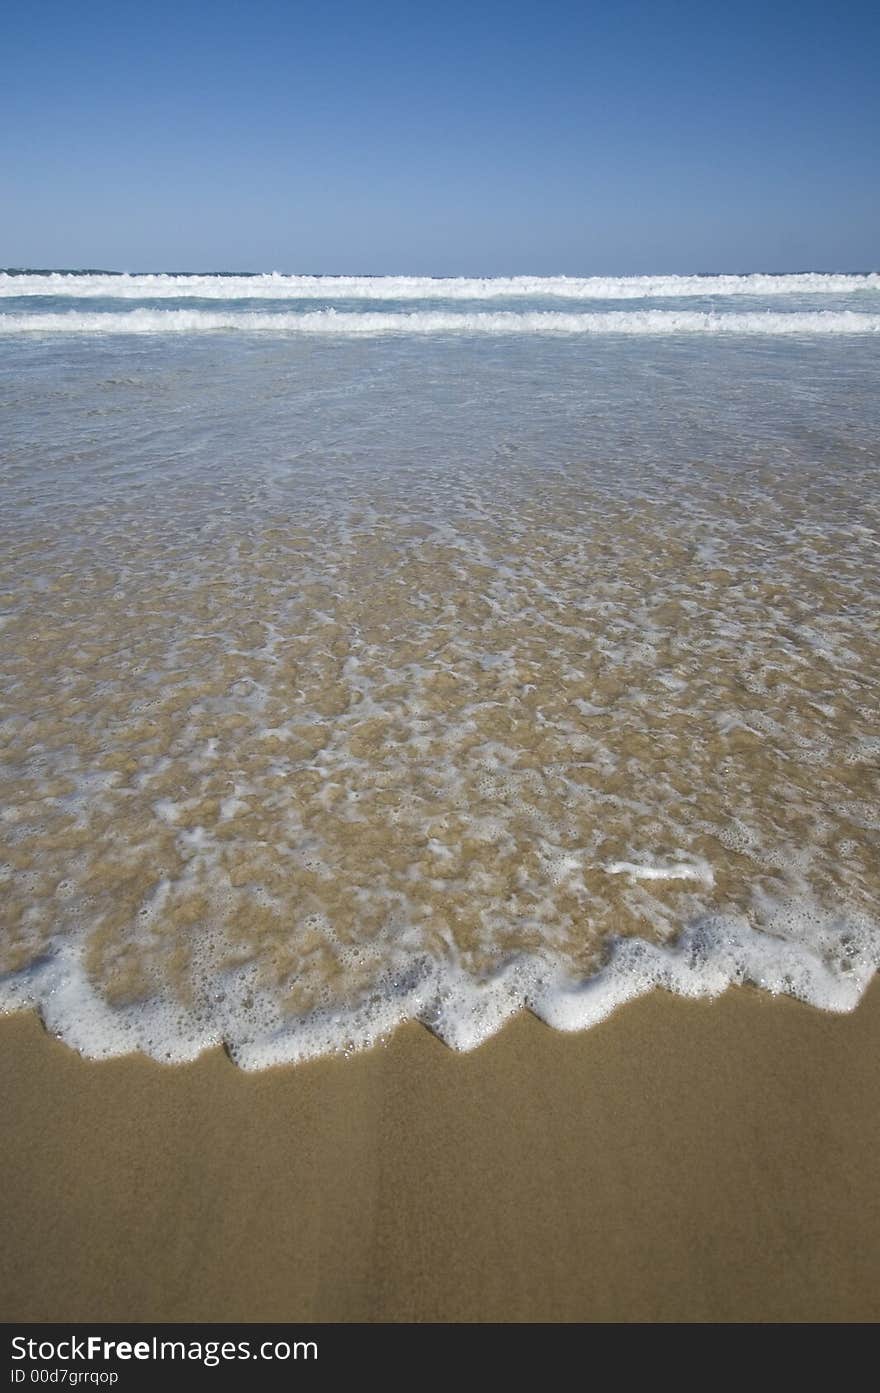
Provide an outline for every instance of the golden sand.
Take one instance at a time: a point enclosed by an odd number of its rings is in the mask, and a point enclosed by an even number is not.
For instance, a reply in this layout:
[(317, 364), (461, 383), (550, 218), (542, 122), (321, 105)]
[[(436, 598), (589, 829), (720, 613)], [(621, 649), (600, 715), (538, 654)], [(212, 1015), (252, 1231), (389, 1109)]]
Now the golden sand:
[(4, 1132), (0, 1312), (5, 1320), (762, 1321), (876, 1320), (880, 1315), (880, 1105), (876, 1085), (880, 990), (875, 981), (857, 1012), (839, 1017), (742, 988), (709, 1005), (653, 994), (583, 1035), (563, 1037), (524, 1014), (473, 1054), (456, 1055), (418, 1025), (403, 1027), (386, 1045), (356, 1056), (245, 1074), (218, 1050), (189, 1065), (167, 1068), (139, 1056), (100, 1063), (83, 1061), (25, 1013), (0, 1022)]

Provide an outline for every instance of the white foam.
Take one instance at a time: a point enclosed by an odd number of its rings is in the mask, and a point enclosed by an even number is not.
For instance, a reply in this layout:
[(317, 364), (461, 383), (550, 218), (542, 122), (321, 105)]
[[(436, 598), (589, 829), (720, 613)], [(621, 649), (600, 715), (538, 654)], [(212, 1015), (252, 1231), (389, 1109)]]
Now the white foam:
[(371, 1047), (408, 1019), (421, 1021), (455, 1051), (471, 1051), (497, 1032), (515, 1013), (528, 1008), (551, 1027), (565, 1032), (583, 1031), (605, 1019), (621, 1005), (659, 988), (689, 998), (715, 998), (735, 984), (750, 984), (773, 995), (786, 994), (830, 1012), (845, 1013), (854, 1010), (880, 964), (880, 935), (876, 926), (859, 917), (844, 921), (810, 904), (767, 903), (761, 932), (740, 916), (710, 916), (688, 928), (671, 947), (633, 938), (614, 941), (607, 964), (587, 980), (575, 981), (553, 955), (520, 955), (487, 978), (476, 980), (456, 962), (439, 962), (423, 956), (385, 977), (365, 1000), (344, 1008), (320, 1010), (298, 1018), (286, 1017), (272, 998), (258, 990), (250, 965), (229, 973), (190, 1011), (157, 995), (133, 1005), (113, 1008), (94, 991), (83, 967), (78, 947), (71, 940), (23, 971), (0, 979), (0, 1013), (36, 1007), (48, 1029), (87, 1057), (104, 1059), (138, 1051), (161, 1062), (183, 1063), (222, 1043), (239, 1066), (252, 1070)]
[(735, 984), (751, 984), (773, 995), (786, 994), (837, 1014), (852, 1011), (856, 1007), (880, 963), (880, 946), (875, 929), (864, 924), (850, 934), (842, 925), (837, 928), (837, 944), (852, 949), (851, 955), (837, 961), (820, 934), (784, 939), (754, 930), (743, 918), (717, 916), (684, 933), (675, 946), (656, 945), (637, 939), (619, 940), (605, 969), (580, 985), (556, 984), (528, 1004), (546, 1023), (559, 1030), (580, 1031), (598, 1023), (623, 1004), (659, 987), (686, 998), (715, 998)]
[(0, 334), (189, 334), (237, 331), (246, 333), (356, 336), (453, 334), (460, 335), (623, 335), (627, 336), (714, 335), (802, 336), (874, 334), (880, 332), (880, 314), (864, 314), (849, 310), (829, 311), (724, 313), (669, 310), (613, 311), (589, 313), (545, 312), (343, 312), (332, 309), (304, 312), (276, 312), (137, 309), (123, 312), (66, 312), (0, 314)]
[(251, 275), (75, 274), (61, 272), (14, 274), (1, 272), (0, 297), (58, 296), (125, 299), (233, 299), (482, 300), (517, 298), (555, 298), (571, 300), (645, 299), (720, 296), (778, 296), (880, 292), (880, 273), (854, 274), (835, 273), (683, 275), (604, 277), (535, 276), (438, 278), (422, 276), (326, 276), (270, 274)]
[(666, 866), (620, 861), (605, 865), (602, 869), (608, 874), (615, 875), (625, 874), (636, 880), (660, 881), (665, 880), (694, 880), (711, 887), (714, 883), (714, 874), (710, 865), (704, 862), (693, 863), (676, 862)]

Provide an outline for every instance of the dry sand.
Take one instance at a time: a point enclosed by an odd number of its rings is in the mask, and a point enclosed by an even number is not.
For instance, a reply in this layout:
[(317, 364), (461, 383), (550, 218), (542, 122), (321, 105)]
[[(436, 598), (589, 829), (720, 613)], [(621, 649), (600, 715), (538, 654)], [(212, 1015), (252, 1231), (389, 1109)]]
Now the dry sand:
[(524, 1015), (475, 1053), (457, 1056), (420, 1027), (409, 1027), (369, 1054), (248, 1075), (217, 1051), (190, 1066), (166, 1068), (138, 1057), (102, 1063), (82, 1061), (26, 1014), (0, 1021), (3, 1158), (0, 1313), (5, 1320), (868, 1320), (880, 1317), (880, 1099), (877, 1087), (880, 985), (875, 982), (859, 1010), (841, 1018), (741, 989), (712, 1004), (678, 1001), (657, 992), (583, 1036), (563, 1037)]

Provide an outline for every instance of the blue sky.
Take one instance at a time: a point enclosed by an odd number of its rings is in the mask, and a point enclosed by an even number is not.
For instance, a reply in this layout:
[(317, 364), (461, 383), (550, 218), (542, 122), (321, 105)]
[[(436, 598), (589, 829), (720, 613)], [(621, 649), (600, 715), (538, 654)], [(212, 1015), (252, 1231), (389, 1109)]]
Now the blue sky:
[(871, 269), (880, 265), (880, 89), (877, 74), (880, 10), (876, 3), (641, 3), (383, 3), (165, 3), (33, 2), (6, 11), (0, 121), (4, 149), (0, 185), (0, 265), (480, 274), (669, 272), (694, 270)]

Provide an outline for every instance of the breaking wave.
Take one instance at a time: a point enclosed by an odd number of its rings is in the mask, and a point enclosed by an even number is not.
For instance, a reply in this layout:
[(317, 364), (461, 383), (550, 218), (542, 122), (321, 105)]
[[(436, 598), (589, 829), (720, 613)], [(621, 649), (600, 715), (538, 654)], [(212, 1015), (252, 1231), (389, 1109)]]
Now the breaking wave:
[(38, 333), (47, 334), (187, 334), (233, 330), (249, 333), (335, 335), (436, 334), (493, 335), (751, 335), (859, 335), (880, 333), (880, 314), (862, 314), (850, 310), (830, 311), (724, 313), (670, 310), (612, 311), (589, 313), (500, 311), (479, 313), (427, 311), (399, 312), (342, 312), (332, 309), (303, 312), (266, 312), (138, 309), (124, 312), (78, 312), (0, 314), (0, 334)]
[(486, 300), (516, 298), (557, 298), (567, 300), (596, 300), (747, 296), (752, 297), (880, 292), (880, 273), (852, 274), (818, 273), (600, 277), (533, 276), (466, 278), (439, 278), (420, 276), (340, 276), (265, 274), (254, 275), (85, 273), (56, 272), (22, 273), (0, 272), (0, 297), (55, 297), (127, 299), (199, 299), (438, 300)]

